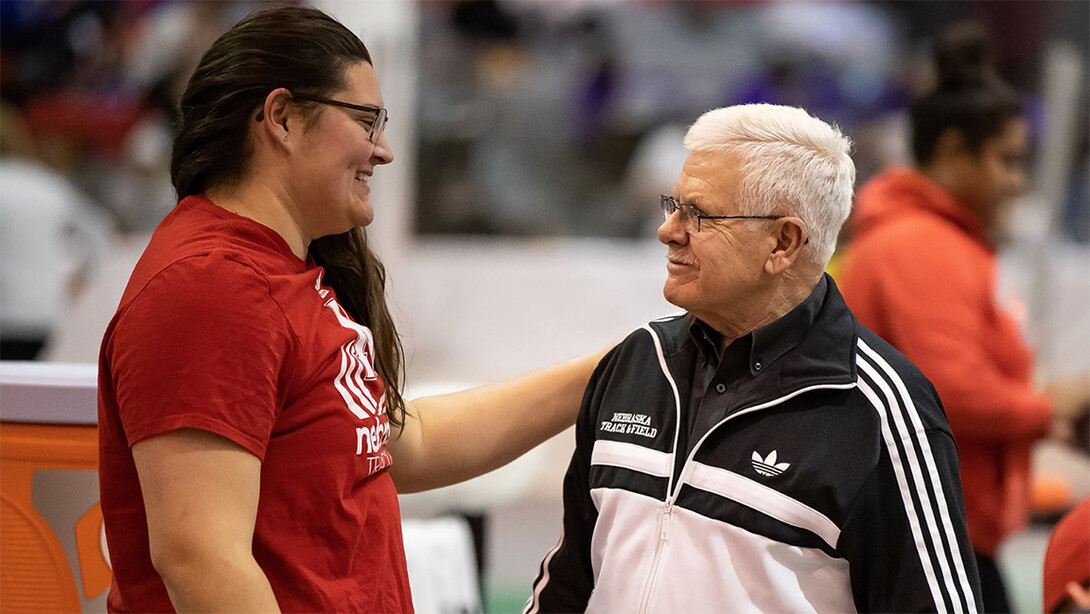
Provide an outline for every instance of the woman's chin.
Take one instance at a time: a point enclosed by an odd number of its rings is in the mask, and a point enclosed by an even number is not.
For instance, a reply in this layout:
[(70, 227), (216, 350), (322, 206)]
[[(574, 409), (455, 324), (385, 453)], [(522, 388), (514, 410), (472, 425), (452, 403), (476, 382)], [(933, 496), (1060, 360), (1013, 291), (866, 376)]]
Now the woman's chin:
[(361, 227), (365, 227), (371, 224), (374, 218), (374, 211), (369, 200), (361, 200), (352, 211), (352, 221), (354, 226)]

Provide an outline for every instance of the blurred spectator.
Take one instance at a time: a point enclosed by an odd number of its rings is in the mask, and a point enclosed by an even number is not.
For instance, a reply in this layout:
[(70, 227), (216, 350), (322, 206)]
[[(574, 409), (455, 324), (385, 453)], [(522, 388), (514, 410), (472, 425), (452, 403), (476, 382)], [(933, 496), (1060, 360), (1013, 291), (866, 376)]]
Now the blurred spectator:
[[(727, 100), (737, 104), (765, 102), (803, 107), (813, 114), (841, 124), (851, 124), (892, 108), (904, 108), (904, 94), (891, 78), (897, 65), (898, 37), (897, 27), (888, 13), (875, 6), (862, 3), (772, 3), (760, 13), (755, 37), (761, 60), (754, 71), (728, 89)], [(827, 24), (825, 28), (814, 28), (815, 23)]]
[[(1090, 126), (1083, 125), (1079, 139), (1078, 152), (1073, 165), (1073, 173), (1067, 189), (1067, 198), (1064, 204), (1062, 231), (1068, 238), (1074, 241), (1084, 243), (1090, 242)], [(1082, 108), (1086, 110), (1087, 106), (1084, 98)]]
[(0, 285), (0, 334), (4, 359), (35, 357), (59, 320), (70, 316), (66, 309), (101, 257), (119, 245), (111, 238), (114, 229), (124, 234), (150, 232), (177, 202), (169, 180), (170, 122), (180, 91), (210, 43), (261, 2), (164, 2), (152, 0), (43, 2), (26, 0), (0, 2), (0, 92), (3, 98), (3, 158), (0, 162), (2, 281)]
[(71, 296), (109, 245), (111, 226), (108, 214), (78, 191), (66, 177), (31, 157), (33, 150), (15, 110), (5, 106), (3, 113), (3, 130), (0, 134), (0, 358), (11, 360), (27, 360), (35, 358), (55, 326)]
[(1057, 524), (1050, 537), (1044, 560), (1043, 591), (1043, 612), (1084, 612), (1090, 610), (1090, 497), (1082, 501)]
[[(816, 111), (843, 124), (868, 125), (868, 133), (855, 140), (865, 149), (861, 164), (875, 167), (891, 160), (884, 138), (899, 133), (887, 117), (890, 107), (903, 108), (889, 83), (900, 52), (898, 32), (883, 8), (863, 3), (750, 3), (684, 2), (617, 3), (491, 2), (422, 3), (422, 47), (419, 138), (420, 154), (417, 229), (424, 233), (467, 233), (647, 237), (644, 224), (633, 223), (632, 209), (641, 207), (653, 217), (658, 190), (650, 200), (635, 198), (631, 188), (657, 141), (656, 129), (740, 98), (805, 105)], [(779, 79), (786, 61), (799, 79), (788, 84)]]
[(3, 3), (2, 48), (4, 100), (19, 107), (40, 159), (69, 177), (74, 184), (111, 211), (121, 232), (152, 230), (173, 206), (175, 200), (168, 176), (170, 118), (182, 86), (211, 42), (259, 3), (253, 2), (180, 2), (134, 1), (40, 2), (17, 0)]
[(1086, 406), (1090, 383), (1084, 373), (1052, 386), (1049, 395), (1033, 390), (1033, 355), (1020, 335), (1018, 323), (996, 299), (996, 252), (994, 236), (1001, 211), (1025, 186), (1024, 161), (1028, 147), (1028, 128), (1021, 100), (992, 69), (987, 31), (975, 24), (960, 24), (945, 31), (933, 46), (939, 76), (935, 90), (914, 102), (911, 113), (912, 148), (917, 168), (890, 168), (859, 190), (852, 238), (838, 280), (847, 301), (861, 321), (899, 349), (923, 370), (939, 392), (959, 447), (969, 531), (980, 571), (985, 612), (1010, 612), (1004, 583), (994, 559), (999, 543), (1026, 524), (1029, 508), (1030, 450), (1035, 441), (1066, 425)]

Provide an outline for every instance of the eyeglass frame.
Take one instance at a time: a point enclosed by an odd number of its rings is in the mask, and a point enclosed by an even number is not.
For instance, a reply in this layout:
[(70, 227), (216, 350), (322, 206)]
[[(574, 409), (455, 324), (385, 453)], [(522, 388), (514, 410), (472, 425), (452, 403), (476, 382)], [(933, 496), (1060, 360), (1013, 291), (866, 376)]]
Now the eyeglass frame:
[[(690, 203), (684, 203), (672, 196), (660, 195), (660, 208), (665, 220), (676, 212), (681, 212), (682, 219), (693, 215), (697, 220), (697, 234), (701, 229), (701, 219), (708, 219), (720, 220), (724, 219), (757, 219), (774, 220), (790, 216), (766, 215), (762, 216), (746, 215), (712, 215), (706, 214), (701, 211), (694, 205)], [(684, 210), (690, 211), (685, 215)], [(684, 219), (678, 221), (684, 222)]]
[(325, 98), (313, 96), (296, 96), (295, 99), (301, 101), (306, 101), (349, 109), (362, 112), (374, 113), (374, 118), (371, 123), (369, 139), (372, 143), (377, 144), (383, 133), (386, 125), (389, 120), (387, 108), (369, 105), (361, 105)]

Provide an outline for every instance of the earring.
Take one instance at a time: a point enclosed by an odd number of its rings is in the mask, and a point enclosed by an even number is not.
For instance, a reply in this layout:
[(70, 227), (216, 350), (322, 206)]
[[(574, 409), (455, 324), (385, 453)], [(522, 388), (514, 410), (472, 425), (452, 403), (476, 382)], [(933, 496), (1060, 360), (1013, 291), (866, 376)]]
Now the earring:
[(283, 138), (283, 141), (286, 142), (288, 141), (288, 137), (287, 133), (285, 133), (282, 138)]

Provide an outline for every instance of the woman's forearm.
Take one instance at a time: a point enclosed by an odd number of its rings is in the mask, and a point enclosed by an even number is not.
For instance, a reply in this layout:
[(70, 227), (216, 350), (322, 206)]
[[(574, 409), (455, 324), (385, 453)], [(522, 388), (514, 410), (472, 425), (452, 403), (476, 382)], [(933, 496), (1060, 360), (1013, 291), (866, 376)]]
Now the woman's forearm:
[(391, 451), (395, 459), (391, 473), (400, 492), (413, 492), (448, 485), (472, 478), (502, 466), (575, 423), (584, 390), (593, 370), (604, 355), (604, 351), (561, 363), (498, 383), (455, 393), (420, 398), (408, 402), (409, 413), (401, 437), (391, 440)]

